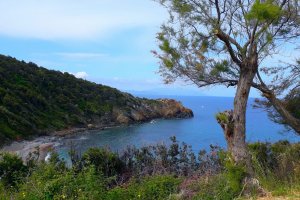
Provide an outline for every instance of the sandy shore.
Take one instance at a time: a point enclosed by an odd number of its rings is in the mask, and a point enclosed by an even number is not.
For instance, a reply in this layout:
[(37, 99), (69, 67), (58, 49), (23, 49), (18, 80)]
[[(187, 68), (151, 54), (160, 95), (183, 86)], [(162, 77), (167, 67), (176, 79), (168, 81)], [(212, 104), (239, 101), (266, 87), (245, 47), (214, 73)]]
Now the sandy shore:
[(58, 137), (52, 136), (42, 136), (44, 137), (39, 137), (33, 140), (29, 141), (14, 142), (9, 145), (5, 146), (0, 150), (6, 152), (14, 153), (22, 158), (23, 162), (24, 161), (28, 158), (30, 153), (33, 153), (38, 151), (39, 155), (39, 161), (40, 161), (44, 160), (48, 153), (49, 152), (53, 150), (54, 148), (60, 144), (58, 141)]
[(68, 137), (73, 135), (82, 133), (86, 131), (90, 131), (101, 130), (109, 128), (117, 127), (117, 125), (112, 125), (110, 126), (100, 126), (89, 128), (72, 128), (54, 132), (50, 134), (48, 135), (50, 136), (41, 136), (36, 138), (32, 140), (16, 141), (4, 146), (0, 149), (0, 152), (6, 152), (13, 153), (21, 157), (23, 161), (26, 161), (30, 154), (38, 151), (39, 155), (39, 161), (45, 160), (45, 158), (49, 152), (50, 152), (55, 149), (55, 147), (61, 145), (60, 139), (61, 141), (64, 137)]

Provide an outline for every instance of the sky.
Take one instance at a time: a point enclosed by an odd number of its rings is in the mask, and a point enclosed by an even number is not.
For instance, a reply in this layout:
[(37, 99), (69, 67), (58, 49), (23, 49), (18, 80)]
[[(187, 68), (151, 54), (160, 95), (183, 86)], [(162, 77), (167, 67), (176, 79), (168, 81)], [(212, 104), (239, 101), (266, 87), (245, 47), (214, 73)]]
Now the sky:
[[(163, 79), (157, 72), (159, 68), (158, 59), (152, 55), (151, 50), (156, 50), (158, 44), (155, 37), (162, 23), (166, 21), (168, 17), (166, 10), (156, 2), (152, 0), (87, 0), (83, 1), (65, 0), (0, 0), (1, 11), (0, 16), (0, 54), (8, 55), (24, 61), (30, 61), (47, 68), (72, 73), (77, 77), (118, 88), (123, 91), (144, 92), (161, 94), (186, 95), (233, 96), (235, 89), (223, 87), (197, 88), (191, 84), (179, 81), (171, 85), (163, 85)], [(258, 92), (252, 92), (251, 96), (259, 96)]]

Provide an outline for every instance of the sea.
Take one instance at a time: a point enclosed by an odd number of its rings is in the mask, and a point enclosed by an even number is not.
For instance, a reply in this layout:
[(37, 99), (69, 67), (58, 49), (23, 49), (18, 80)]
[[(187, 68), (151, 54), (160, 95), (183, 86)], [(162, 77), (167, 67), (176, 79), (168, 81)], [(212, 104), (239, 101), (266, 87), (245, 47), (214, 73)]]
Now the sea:
[[(95, 147), (105, 147), (117, 152), (122, 152), (128, 146), (134, 146), (139, 147), (161, 143), (170, 144), (170, 137), (175, 136), (179, 142), (184, 142), (192, 147), (193, 151), (197, 152), (203, 149), (209, 149), (210, 145), (219, 146), (226, 149), (226, 142), (221, 128), (215, 119), (215, 115), (219, 112), (233, 108), (233, 97), (185, 96), (163, 96), (147, 95), (146, 98), (170, 98), (178, 100), (185, 106), (193, 110), (194, 114), (194, 118), (184, 119), (157, 119), (144, 123), (137, 124), (106, 129), (99, 131), (89, 131), (60, 139), (60, 145), (55, 148), (62, 157), (66, 157), (71, 148), (75, 148), (80, 153), (85, 152), (88, 148)], [(287, 131), (283, 126), (275, 123), (270, 120), (266, 112), (262, 109), (254, 108), (254, 98), (250, 98), (248, 103), (246, 123), (246, 138), (247, 142), (275, 142), (281, 140), (287, 140), (291, 142), (300, 142), (300, 137), (291, 131)]]

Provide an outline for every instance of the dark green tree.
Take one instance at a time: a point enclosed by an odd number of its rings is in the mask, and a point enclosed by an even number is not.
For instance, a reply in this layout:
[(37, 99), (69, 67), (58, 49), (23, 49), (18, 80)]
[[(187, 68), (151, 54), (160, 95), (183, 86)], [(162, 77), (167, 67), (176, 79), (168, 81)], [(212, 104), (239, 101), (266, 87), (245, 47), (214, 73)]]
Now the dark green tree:
[[(171, 83), (178, 78), (191, 82), (200, 87), (218, 85), (232, 86), (236, 87), (236, 92), (234, 100), (234, 107), (233, 111), (221, 116), (223, 117), (222, 122), (229, 123), (226, 127), (226, 139), (229, 145), (229, 150), (235, 162), (246, 165), (249, 173), (251, 173), (251, 164), (245, 140), (246, 107), (251, 87), (257, 88), (266, 96), (271, 92), (276, 94), (273, 88), (269, 88), (263, 81), (260, 73), (263, 72), (268, 75), (273, 67), (269, 65), (267, 68), (262, 65), (264, 59), (268, 58), (278, 51), (280, 51), (287, 41), (291, 41), (298, 37), (300, 33), (299, 19), (299, 6), (297, 0), (235, 0), (203, 0), (199, 1), (195, 0), (158, 0), (169, 12), (169, 19), (161, 28), (161, 32), (157, 35), (160, 51), (154, 53), (160, 60), (160, 73), (165, 79), (165, 83)], [(274, 107), (280, 107), (273, 102), (271, 102)], [(277, 73), (273, 74), (276, 78)], [(227, 116), (231, 113), (232, 116)]]

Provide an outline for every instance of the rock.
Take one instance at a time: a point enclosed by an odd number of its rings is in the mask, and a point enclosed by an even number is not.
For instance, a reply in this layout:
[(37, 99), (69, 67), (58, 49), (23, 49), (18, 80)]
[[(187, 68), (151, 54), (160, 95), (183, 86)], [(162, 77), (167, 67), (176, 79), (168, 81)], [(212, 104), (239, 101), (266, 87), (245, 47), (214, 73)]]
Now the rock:
[(43, 145), (42, 143), (39, 147), (39, 159), (40, 161), (45, 160), (45, 159), (49, 152), (53, 150), (53, 148), (54, 144), (52, 143), (44, 143)]
[(172, 99), (160, 99), (157, 101), (159, 101), (161, 105), (156, 109), (158, 109), (157, 111), (165, 118), (188, 118), (193, 117), (193, 113), (192, 110), (189, 109), (184, 107), (181, 103)]
[(193, 117), (193, 113), (191, 109), (186, 108), (179, 102), (172, 99), (161, 99), (155, 100), (143, 99), (139, 102), (134, 102), (136, 103), (128, 102), (128, 106), (132, 107), (129, 109), (123, 110), (120, 108), (114, 108), (112, 116), (107, 116), (112, 118), (106, 120), (109, 121), (115, 122), (118, 124), (128, 124), (136, 122), (150, 121), (150, 120), (158, 118), (164, 118), (168, 119), (173, 118), (188, 118)]
[(255, 178), (250, 177), (246, 177), (242, 182), (243, 182), (243, 189), (241, 194), (244, 194), (242, 195), (250, 198), (254, 191), (258, 197), (263, 197), (267, 195), (267, 193), (262, 187), (260, 184), (259, 180)]
[(134, 121), (144, 121), (146, 119), (145, 115), (141, 112), (140, 111), (132, 110), (131, 113), (131, 115)]
[(129, 124), (130, 120), (128, 116), (127, 116), (123, 113), (121, 113), (117, 116), (116, 120), (118, 123), (123, 124)]
[(96, 127), (92, 124), (88, 124), (87, 127), (88, 129), (92, 129)]

